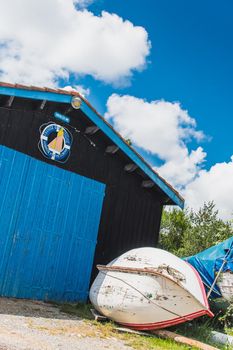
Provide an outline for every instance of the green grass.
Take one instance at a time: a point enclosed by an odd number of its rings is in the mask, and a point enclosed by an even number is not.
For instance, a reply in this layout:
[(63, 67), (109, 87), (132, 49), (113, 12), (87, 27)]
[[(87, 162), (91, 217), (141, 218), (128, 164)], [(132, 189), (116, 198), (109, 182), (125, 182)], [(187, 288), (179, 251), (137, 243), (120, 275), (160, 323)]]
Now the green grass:
[(226, 333), (232, 336), (233, 336), (233, 328), (227, 328), (226, 331)]
[(159, 339), (161, 338), (142, 336), (129, 334), (125, 334), (123, 338), (123, 341), (124, 339), (126, 345), (128, 345), (137, 350), (155, 350), (153, 349), (160, 350), (165, 350), (163, 349), (170, 350), (186, 350), (195, 349), (192, 347), (179, 344), (171, 340)]
[[(177, 327), (170, 328), (172, 332), (173, 331), (178, 334), (185, 336), (189, 338), (195, 339), (204, 343), (214, 346), (216, 346), (210, 339), (211, 335), (211, 331), (214, 330), (211, 319), (208, 318), (204, 319), (198, 319), (191, 322), (185, 323)], [(224, 349), (223, 347), (219, 349)]]
[(88, 320), (93, 320), (93, 316), (90, 310), (91, 309), (91, 305), (82, 303), (75, 304), (71, 304), (65, 303), (66, 304), (61, 304), (59, 307), (60, 311), (63, 312), (70, 314), (75, 315), (83, 319)]
[(91, 310), (92, 307), (91, 304), (83, 303), (61, 303), (54, 301), (50, 301), (47, 303), (54, 305), (58, 307), (60, 311), (71, 315), (74, 315), (85, 320), (93, 320), (93, 316), (90, 310)]
[(221, 350), (233, 350), (233, 347), (221, 345), (217, 344), (210, 340), (211, 335), (211, 331), (217, 331), (223, 333), (230, 334), (228, 335), (233, 335), (233, 329), (231, 328), (219, 328), (219, 323), (218, 325), (217, 319), (211, 319), (206, 317), (202, 317), (204, 318), (197, 319), (189, 323), (185, 323), (176, 328), (171, 328), (171, 331), (173, 331), (184, 336), (192, 338), (213, 346), (218, 348)]
[[(104, 338), (114, 337), (122, 340), (126, 344), (137, 350), (182, 350), (195, 349), (192, 347), (188, 346), (177, 343), (172, 340), (162, 339), (155, 337), (151, 336), (147, 336), (137, 335), (125, 333), (119, 333), (116, 329), (116, 325), (112, 322), (100, 322), (94, 321), (90, 309), (93, 307), (89, 304), (81, 304), (83, 303), (73, 304), (68, 303), (62, 304), (56, 303), (56, 305), (61, 311), (71, 315), (74, 315), (82, 319), (92, 329), (86, 331), (86, 336), (91, 336), (95, 337), (97, 333), (99, 337)], [(199, 322), (195, 321), (191, 323), (187, 323), (179, 327), (171, 329), (173, 331), (182, 335), (205, 342), (208, 342), (209, 337), (211, 329), (209, 321), (199, 324)]]
[[(122, 340), (126, 344), (137, 350), (182, 350), (195, 349), (192, 347), (177, 343), (171, 340), (162, 339), (155, 337), (138, 335), (116, 332), (116, 325), (112, 322), (100, 322), (94, 321), (90, 309), (93, 307), (89, 304), (81, 303), (76, 304), (64, 303), (61, 304), (57, 303), (53, 303), (59, 308), (61, 312), (76, 316), (83, 320), (88, 325), (92, 327), (91, 331), (89, 330), (86, 331), (86, 336), (91, 336), (95, 337), (98, 333), (98, 337), (105, 338), (114, 337)], [(229, 347), (217, 345), (210, 341), (210, 334), (212, 330), (222, 331), (223, 333), (224, 329), (219, 328), (218, 318), (211, 319), (207, 317), (202, 317), (202, 318), (189, 322), (183, 324), (179, 326), (171, 328), (170, 330), (184, 336), (204, 342), (217, 347), (223, 350), (229, 350)], [(218, 316), (218, 309), (223, 310), (224, 309), (223, 305), (219, 302), (216, 307), (215, 312)], [(233, 328), (229, 328), (224, 330), (228, 334), (233, 335)]]

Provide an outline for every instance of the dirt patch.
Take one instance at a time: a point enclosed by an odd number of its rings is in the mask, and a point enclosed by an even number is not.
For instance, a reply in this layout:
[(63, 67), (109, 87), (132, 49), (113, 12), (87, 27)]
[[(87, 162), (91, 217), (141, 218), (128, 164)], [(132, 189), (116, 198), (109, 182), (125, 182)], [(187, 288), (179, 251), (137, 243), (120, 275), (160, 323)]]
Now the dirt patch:
[(102, 350), (106, 349), (113, 350), (128, 350), (132, 349), (124, 344), (122, 340), (112, 337), (106, 337), (90, 322), (84, 321), (76, 316), (66, 314), (60, 311), (58, 307), (46, 303), (26, 300), (11, 299), (5, 298), (0, 298), (0, 350), (61, 350), (91, 350), (89, 349)]

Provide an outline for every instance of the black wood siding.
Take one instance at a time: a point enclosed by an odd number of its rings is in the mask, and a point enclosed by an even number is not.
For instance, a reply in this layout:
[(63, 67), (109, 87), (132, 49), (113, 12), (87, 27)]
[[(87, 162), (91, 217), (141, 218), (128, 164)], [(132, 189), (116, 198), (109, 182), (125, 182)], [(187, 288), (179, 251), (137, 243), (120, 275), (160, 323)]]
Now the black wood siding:
[[(105, 264), (127, 250), (142, 246), (155, 246), (158, 239), (162, 208), (162, 196), (160, 191), (145, 190), (141, 187), (142, 175), (135, 172), (130, 174), (124, 171), (124, 167), (129, 161), (124, 154), (119, 151), (114, 155), (105, 154), (106, 147), (112, 143), (100, 130), (93, 136), (87, 137), (84, 133), (86, 126), (90, 125), (90, 121), (81, 112), (74, 111), (70, 113), (71, 125), (65, 124), (53, 118), (53, 111), (64, 112), (67, 106), (59, 104), (49, 104), (44, 111), (35, 110), (38, 106), (38, 101), (18, 99), (14, 102), (13, 108), (9, 109), (0, 107), (0, 144), (1, 144), (27, 154), (40, 160), (62, 168), (102, 182), (106, 184), (106, 191), (99, 230), (95, 259), (95, 264)], [(38, 144), (40, 136), (39, 129), (41, 125), (50, 121), (54, 121), (66, 127), (73, 134), (73, 142), (69, 159), (64, 165), (45, 158), (38, 149)]]

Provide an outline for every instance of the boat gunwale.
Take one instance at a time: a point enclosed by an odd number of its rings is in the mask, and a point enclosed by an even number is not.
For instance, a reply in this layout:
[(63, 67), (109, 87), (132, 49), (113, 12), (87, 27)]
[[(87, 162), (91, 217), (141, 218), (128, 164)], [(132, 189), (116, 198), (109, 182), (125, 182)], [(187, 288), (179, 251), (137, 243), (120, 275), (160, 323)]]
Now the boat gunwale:
[(175, 279), (161, 272), (155, 270), (155, 268), (138, 268), (130, 267), (118, 266), (98, 265), (96, 266), (99, 271), (103, 270), (115, 272), (120, 272), (133, 273), (149, 275), (157, 275), (168, 278), (170, 280), (174, 282), (178, 285), (183, 288), (183, 286)]
[(201, 316), (208, 315), (210, 316), (209, 311), (208, 313), (209, 310), (202, 309), (202, 310), (189, 314), (185, 316), (181, 316), (170, 320), (157, 322), (151, 323), (144, 323), (138, 324), (130, 323), (126, 323), (118, 322), (121, 324), (125, 326), (133, 329), (142, 330), (152, 330), (165, 328), (180, 324), (188, 321), (192, 321), (193, 319)]

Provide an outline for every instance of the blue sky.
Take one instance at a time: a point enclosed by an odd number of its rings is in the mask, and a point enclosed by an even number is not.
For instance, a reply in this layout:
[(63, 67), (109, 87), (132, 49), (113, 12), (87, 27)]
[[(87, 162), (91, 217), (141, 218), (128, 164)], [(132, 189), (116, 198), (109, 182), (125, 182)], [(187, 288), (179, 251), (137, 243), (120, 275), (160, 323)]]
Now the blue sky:
[(221, 216), (225, 219), (232, 219), (233, 200), (229, 195), (233, 190), (233, 155), (231, 138), (233, 107), (232, 101), (233, 61), (233, 5), (232, 1), (168, 0), (44, 0), (35, 3), (30, 0), (0, 0), (0, 80), (42, 86), (74, 88), (83, 93), (98, 111), (126, 138), (130, 138), (134, 146), (150, 163), (155, 169), (181, 192), (186, 200), (187, 206), (197, 209), (205, 202), (214, 200)]
[(233, 105), (232, 101), (233, 93), (233, 5), (232, 1), (224, 1), (148, 0), (144, 1), (138, 0), (121, 1), (117, 0), (101, 0), (96, 2), (89, 8), (96, 14), (100, 14), (102, 10), (116, 13), (125, 19), (129, 19), (136, 25), (143, 26), (148, 32), (152, 47), (147, 68), (141, 73), (135, 74), (129, 87), (117, 89), (97, 82), (92, 79), (83, 79), (84, 84), (91, 88), (92, 93), (89, 97), (102, 113), (104, 113), (106, 101), (110, 94), (116, 91), (121, 94), (125, 93), (150, 100), (161, 99), (172, 101), (179, 101), (185, 109), (189, 111), (190, 115), (196, 119), (198, 127), (211, 137), (211, 142), (205, 142), (204, 147), (208, 154), (205, 166), (208, 168), (216, 162), (228, 161), (232, 153)]

